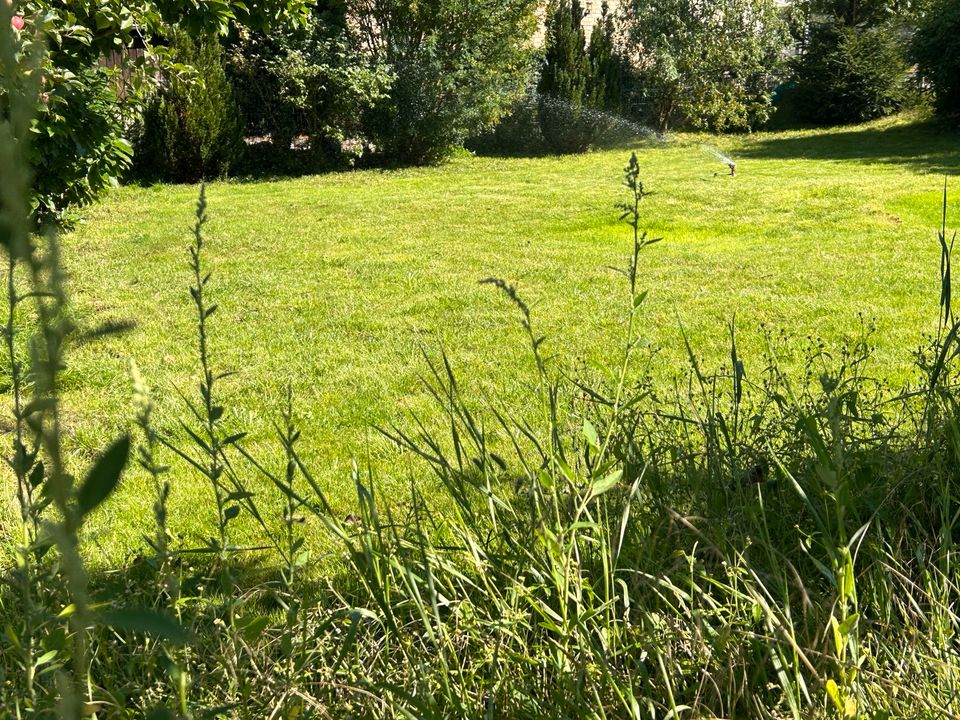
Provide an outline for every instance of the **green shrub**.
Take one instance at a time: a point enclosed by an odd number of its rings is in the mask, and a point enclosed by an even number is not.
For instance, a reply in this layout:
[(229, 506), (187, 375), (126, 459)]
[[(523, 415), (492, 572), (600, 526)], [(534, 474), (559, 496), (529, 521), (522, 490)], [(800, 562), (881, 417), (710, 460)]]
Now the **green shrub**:
[(540, 155), (549, 151), (541, 129), (539, 113), (540, 105), (535, 87), (530, 87), (512, 106), (493, 128), (470, 139), (465, 143), (468, 149), (485, 155), (532, 156)]
[(420, 3), (409, 0), (353, 0), (362, 51), (376, 63), (382, 63), (394, 76), (388, 94), (368, 112), (364, 122), (368, 135), (388, 162), (421, 164), (439, 161), (464, 140), (492, 127), (524, 91), (533, 54), (531, 39), (535, 25), (536, 0), (426, 0)]
[(912, 54), (918, 65), (919, 74), (932, 85), (937, 112), (943, 116), (955, 120), (960, 119), (960, 5), (954, 0), (936, 0), (927, 11), (913, 39)]
[(614, 15), (610, 11), (608, 3), (604, 0), (601, 6), (601, 14), (592, 30), (587, 53), (590, 71), (586, 93), (586, 105), (618, 115), (624, 111), (624, 105), (626, 88), (625, 81), (626, 72), (625, 63), (616, 45), (616, 27)]
[(821, 123), (853, 123), (886, 116), (901, 109), (907, 97), (907, 69), (901, 41), (890, 25), (865, 29), (835, 23), (813, 24), (804, 52), (795, 65), (797, 81), (797, 101), (799, 110), (806, 119)]
[(539, 123), (544, 139), (552, 151), (560, 153), (582, 152), (589, 147), (592, 134), (591, 120), (582, 113), (590, 74), (590, 66), (586, 51), (586, 38), (582, 23), (585, 13), (579, 0), (555, 0), (548, 5), (545, 27), (545, 50), (538, 83), (539, 109)]
[[(243, 31), (229, 45), (227, 68), (234, 94), (240, 107), (246, 135), (270, 139), (270, 143), (253, 145), (247, 152), (261, 155), (245, 165), (251, 171), (277, 170), (302, 171), (339, 164), (343, 159), (342, 147), (345, 141), (362, 138), (362, 114), (384, 96), (390, 80), (388, 72), (355, 50), (347, 31), (346, 8), (343, 2), (330, 1), (317, 5), (304, 25), (291, 24), (267, 33)], [(292, 149), (295, 139), (306, 140), (302, 148)]]
[(177, 32), (172, 37), (172, 54), (174, 59), (188, 68), (183, 72), (166, 72), (156, 95), (146, 108), (135, 150), (135, 172), (144, 179), (180, 182), (191, 182), (225, 175), (242, 154), (243, 136), (237, 107), (222, 64), (222, 51), (218, 42), (212, 38), (196, 42), (183, 33)]
[(697, 0), (628, 0), (621, 5), (620, 18), (625, 44), (624, 51), (635, 71), (632, 81), (638, 110), (661, 133), (677, 122), (698, 129), (718, 131), (750, 129), (762, 125), (772, 113), (771, 92), (780, 71), (787, 38), (786, 29), (777, 4), (772, 0), (722, 0), (714, 3)]
[(602, 13), (594, 28), (588, 46), (582, 22), (585, 14), (579, 0), (555, 0), (547, 9), (544, 57), (538, 82), (538, 118), (542, 137), (550, 150), (559, 153), (577, 153), (605, 143), (613, 137), (630, 136), (629, 125), (620, 118), (624, 99), (623, 62), (614, 45), (615, 25), (605, 2), (602, 7)]
[[(148, 45), (145, 57), (125, 58), (125, 51), (140, 42), (165, 33), (170, 26), (183, 28), (194, 34), (223, 33), (231, 26), (267, 27), (286, 17), (300, 17), (306, 0), (270, 0), (254, 3), (225, 0), (209, 3), (142, 2), (138, 3), (104, 2), (81, 3), (58, 0), (30, 0), (5, 4), (5, 10), (23, 17), (26, 25), (16, 35), (19, 58), (25, 62), (43, 48), (42, 65), (43, 88), (37, 88), (36, 138), (31, 148), (33, 165), (43, 171), (35, 173), (32, 191), (32, 214), (35, 222), (67, 223), (71, 209), (92, 202), (131, 167), (131, 146), (127, 139), (131, 119), (143, 116), (143, 92), (158, 68), (168, 65), (166, 56)], [(121, 58), (120, 67), (102, 67), (104, 58)], [(9, 100), (0, 94), (0, 113)]]

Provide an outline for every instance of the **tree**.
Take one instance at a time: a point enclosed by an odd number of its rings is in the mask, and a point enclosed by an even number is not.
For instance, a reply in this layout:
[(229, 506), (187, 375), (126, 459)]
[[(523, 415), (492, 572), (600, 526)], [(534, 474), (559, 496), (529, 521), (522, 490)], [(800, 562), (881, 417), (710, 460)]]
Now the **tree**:
[(532, 35), (535, 27), (537, 0), (349, 0), (348, 7), (362, 50), (374, 63), (384, 65), (393, 76), (389, 93), (368, 112), (365, 125), (375, 144), (389, 161), (419, 164), (435, 162), (444, 158), (455, 145), (493, 125), (523, 91), (533, 56)]
[(135, 147), (135, 165), (140, 176), (146, 179), (191, 182), (223, 176), (241, 155), (243, 144), (242, 130), (235, 100), (223, 67), (221, 46), (214, 36), (195, 41), (183, 31), (171, 35), (172, 60), (189, 68), (194, 72), (166, 72), (164, 81), (145, 109), (142, 132)]
[(923, 17), (912, 44), (911, 53), (918, 65), (920, 75), (929, 82), (933, 90), (937, 112), (944, 117), (960, 121), (960, 4), (953, 0), (936, 0)]
[(593, 134), (591, 119), (583, 111), (590, 79), (591, 69), (586, 47), (586, 37), (582, 24), (585, 14), (578, 0), (552, 0), (548, 7), (545, 28), (544, 54), (538, 84), (538, 119), (543, 138), (549, 148), (558, 153), (584, 152), (590, 145)]
[[(287, 23), (280, 31), (256, 32), (243, 29), (230, 39), (228, 68), (241, 108), (248, 135), (271, 136), (268, 156), (270, 169), (312, 168), (330, 164), (340, 158), (343, 141), (362, 135), (361, 117), (374, 103), (384, 97), (390, 78), (386, 69), (373, 63), (355, 48), (348, 32), (344, 0), (325, 0), (315, 4), (306, 23)], [(309, 142), (309, 151), (291, 151), (292, 140), (305, 136)]]
[(553, 0), (548, 7), (545, 29), (544, 57), (541, 67), (538, 89), (539, 95), (565, 101), (575, 107), (580, 107), (583, 103), (590, 74), (590, 63), (586, 51), (586, 38), (582, 23), (585, 13), (578, 0)]
[(623, 113), (624, 82), (624, 64), (616, 46), (615, 38), (616, 32), (615, 19), (609, 8), (608, 3), (604, 0), (601, 6), (601, 15), (592, 31), (587, 55), (590, 69), (586, 101), (588, 106), (616, 114)]
[(908, 18), (917, 14), (925, 4), (926, 0), (800, 0), (794, 3), (794, 9), (809, 21), (819, 17), (821, 22), (825, 19), (838, 22), (848, 27), (875, 27), (895, 18)]
[(901, 108), (906, 98), (907, 68), (900, 40), (888, 24), (873, 28), (856, 28), (834, 21), (812, 26), (803, 52), (796, 63), (797, 91), (797, 105), (801, 115), (814, 122), (829, 123), (861, 122), (891, 114)]
[(750, 128), (764, 123), (771, 113), (771, 91), (780, 66), (787, 39), (784, 23), (773, 0), (627, 0), (621, 8), (620, 19), (627, 45), (628, 58), (636, 68), (638, 81), (650, 121), (661, 131), (678, 121), (700, 129), (722, 130)]
[[(15, 5), (13, 12), (24, 19), (18, 42), (24, 45), (47, 43), (47, 55), (40, 61), (43, 83), (31, 150), (31, 163), (35, 170), (32, 196), (33, 216), (38, 223), (63, 221), (69, 209), (92, 201), (131, 165), (131, 144), (123, 137), (131, 118), (139, 114), (147, 95), (141, 91), (152, 75), (145, 70), (166, 62), (167, 56), (163, 48), (153, 48), (150, 40), (171, 26), (184, 28), (194, 34), (225, 33), (233, 23), (265, 28), (283, 17), (302, 15), (309, 0), (269, 0), (252, 4), (234, 0), (183, 3), (166, 0), (75, 2), (71, 0), (33, 0)], [(147, 54), (134, 61), (126, 60), (124, 51), (137, 41), (146, 44)], [(101, 60), (119, 52), (120, 67), (101, 67)], [(124, 70), (132, 82), (121, 82), (119, 76)]]

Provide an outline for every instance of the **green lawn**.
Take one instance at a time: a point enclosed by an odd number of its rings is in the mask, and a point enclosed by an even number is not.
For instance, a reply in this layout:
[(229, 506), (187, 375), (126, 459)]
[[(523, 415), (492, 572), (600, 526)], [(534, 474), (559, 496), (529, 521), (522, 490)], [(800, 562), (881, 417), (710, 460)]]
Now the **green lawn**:
[[(235, 424), (251, 431), (251, 447), (273, 459), (265, 440), (290, 382), (304, 427), (304, 454), (335, 500), (347, 507), (351, 458), (372, 459), (391, 501), (401, 503), (415, 464), (397, 458), (371, 428), (374, 424), (406, 423), (405, 414), (430, 408), (418, 378), (425, 369), (422, 353), (446, 348), (468, 391), (478, 399), (489, 392), (521, 401), (533, 376), (514, 309), (479, 279), (496, 275), (517, 283), (551, 349), (572, 362), (611, 359), (620, 345), (626, 298), (623, 279), (607, 267), (625, 264), (630, 234), (613, 205), (625, 199), (620, 184), (629, 148), (574, 157), (530, 159), (459, 158), (441, 168), (358, 172), (255, 183), (212, 183), (207, 255), (213, 299), (221, 305), (213, 321), (215, 364), (239, 373), (224, 385)], [(960, 139), (901, 119), (857, 128), (715, 138), (681, 136), (637, 147), (645, 186), (654, 193), (643, 204), (644, 225), (665, 241), (645, 252), (643, 284), (651, 288), (645, 332), (657, 349), (652, 372), (664, 381), (685, 370), (681, 326), (712, 369), (727, 358), (729, 320), (736, 313), (740, 347), (748, 374), (762, 362), (762, 324), (788, 332), (797, 362), (808, 335), (837, 344), (863, 322), (876, 324), (877, 372), (900, 383), (909, 379), (911, 353), (937, 321), (939, 252), (936, 236), (944, 174), (951, 176), (950, 221), (960, 227)], [(173, 427), (181, 406), (176, 389), (196, 394), (194, 341), (186, 262), (196, 187), (123, 188), (86, 214), (86, 222), (66, 238), (64, 252), (77, 314), (85, 322), (137, 320), (134, 331), (75, 351), (68, 375), (69, 426), (80, 439), (77, 461), (131, 423), (129, 362), (134, 359), (157, 393), (160, 425)], [(134, 473), (96, 519), (93, 537), (107, 558), (124, 554), (151, 522), (146, 480)], [(195, 498), (208, 488), (177, 465), (171, 525), (189, 534), (211, 525)], [(739, 162), (736, 178), (700, 149), (707, 141)]]

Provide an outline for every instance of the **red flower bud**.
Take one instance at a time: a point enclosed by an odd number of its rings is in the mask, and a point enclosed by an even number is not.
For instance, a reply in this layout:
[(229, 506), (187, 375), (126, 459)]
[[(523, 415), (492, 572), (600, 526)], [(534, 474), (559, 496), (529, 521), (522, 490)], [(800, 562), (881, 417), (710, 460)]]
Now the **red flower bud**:
[(22, 30), (25, 24), (23, 17), (16, 15), (11, 18), (11, 27), (18, 32)]

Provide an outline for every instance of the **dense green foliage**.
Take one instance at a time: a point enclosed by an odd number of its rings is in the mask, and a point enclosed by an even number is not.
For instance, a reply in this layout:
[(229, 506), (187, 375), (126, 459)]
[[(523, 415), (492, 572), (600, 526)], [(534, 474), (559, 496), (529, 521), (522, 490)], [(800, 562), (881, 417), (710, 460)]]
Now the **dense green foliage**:
[(553, 0), (548, 7), (544, 35), (544, 56), (539, 76), (538, 91), (542, 95), (564, 100), (577, 107), (582, 105), (586, 94), (591, 70), (586, 50), (586, 35), (582, 25), (585, 14), (579, 0)]
[(912, 49), (921, 76), (930, 82), (933, 89), (937, 111), (942, 115), (956, 121), (960, 116), (960, 4), (952, 0), (935, 0), (926, 13), (914, 38)]
[(419, 164), (434, 162), (448, 155), (452, 148), (470, 136), (492, 126), (524, 90), (530, 68), (537, 0), (425, 0), (419, 3), (408, 0), (353, 0), (350, 9), (358, 24), (360, 48), (374, 63), (386, 67), (393, 77), (388, 94), (367, 113), (367, 133), (387, 161)]
[(678, 122), (700, 129), (723, 130), (746, 129), (761, 126), (771, 114), (770, 94), (786, 42), (786, 29), (773, 0), (723, 0), (704, 4), (698, 0), (630, 0), (621, 6), (621, 19), (625, 35), (627, 56), (637, 69), (637, 84), (647, 119), (661, 131)]
[(913, 19), (926, 8), (927, 0), (797, 0), (791, 4), (791, 10), (799, 12), (809, 22), (815, 22), (815, 18), (828, 18), (849, 27), (874, 27), (895, 19)]
[[(36, 175), (32, 202), (36, 220), (61, 220), (69, 208), (89, 203), (116, 180), (131, 163), (131, 147), (123, 135), (131, 119), (141, 114), (142, 85), (150, 80), (152, 72), (142, 72), (157, 62), (164, 63), (163, 51), (133, 60), (126, 59), (124, 50), (161, 32), (171, 22), (195, 33), (225, 32), (232, 22), (262, 28), (284, 17), (301, 15), (306, 4), (301, 0), (274, 0), (249, 4), (229, 1), (182, 4), (165, 0), (130, 4), (119, 0), (104, 0), (94, 3), (79, 3), (62, 0), (33, 0), (11, 7), (27, 21), (19, 40), (49, 45), (49, 53), (43, 61), (42, 105), (35, 121), (34, 165), (45, 169)], [(119, 52), (120, 65), (111, 69), (100, 67), (101, 60)], [(126, 70), (126, 81), (118, 78)]]
[(196, 42), (185, 33), (179, 32), (172, 35), (170, 59), (186, 68), (179, 73), (167, 68), (155, 94), (147, 104), (135, 150), (136, 172), (145, 179), (191, 182), (224, 176), (243, 153), (243, 137), (238, 108), (224, 70), (220, 45), (214, 36)]
[(548, 146), (555, 152), (581, 152), (589, 147), (593, 129), (590, 116), (584, 110), (591, 70), (586, 45), (586, 37), (582, 23), (585, 14), (579, 0), (555, 0), (548, 5), (545, 25), (544, 56), (540, 71), (538, 86), (538, 113), (541, 132)]
[(907, 69), (902, 44), (892, 26), (886, 26), (863, 29), (832, 22), (812, 25), (804, 52), (796, 64), (798, 109), (805, 118), (822, 123), (853, 123), (889, 115), (902, 107), (906, 99)]
[(588, 45), (583, 25), (585, 13), (578, 0), (557, 0), (548, 5), (544, 37), (544, 54), (537, 85), (537, 112), (540, 134), (548, 149), (558, 153), (581, 152), (616, 137), (626, 126), (620, 115), (623, 109), (624, 63), (615, 46), (615, 24), (605, 2), (602, 7), (601, 17), (592, 30)]
[[(344, 141), (363, 137), (362, 116), (376, 101), (382, 99), (391, 78), (384, 68), (375, 66), (355, 50), (347, 29), (346, 4), (338, 0), (317, 4), (304, 24), (292, 24), (266, 32), (239, 31), (230, 43), (228, 68), (234, 90), (241, 107), (246, 136), (270, 138), (265, 147), (255, 149), (255, 162), (259, 167), (313, 169), (329, 166), (339, 161)], [(306, 141), (306, 152), (291, 150), (294, 140)]]
[(604, 0), (601, 6), (601, 14), (592, 30), (588, 51), (588, 58), (590, 69), (589, 83), (586, 94), (586, 105), (618, 115), (624, 111), (624, 95), (626, 88), (625, 79), (626, 69), (616, 44), (616, 27), (614, 14), (610, 10), (608, 3)]

